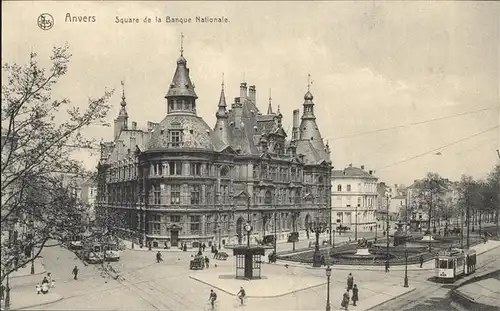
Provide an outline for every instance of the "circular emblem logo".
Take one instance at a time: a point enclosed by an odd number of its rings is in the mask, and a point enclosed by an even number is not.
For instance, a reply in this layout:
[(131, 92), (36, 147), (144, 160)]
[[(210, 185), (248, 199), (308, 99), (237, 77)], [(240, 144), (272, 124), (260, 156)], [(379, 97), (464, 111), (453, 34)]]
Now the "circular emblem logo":
[(48, 30), (52, 28), (54, 24), (54, 20), (52, 16), (48, 13), (44, 13), (38, 16), (37, 23), (38, 27), (43, 30)]
[(252, 230), (252, 226), (251, 225), (247, 223), (244, 227), (245, 231), (250, 232)]

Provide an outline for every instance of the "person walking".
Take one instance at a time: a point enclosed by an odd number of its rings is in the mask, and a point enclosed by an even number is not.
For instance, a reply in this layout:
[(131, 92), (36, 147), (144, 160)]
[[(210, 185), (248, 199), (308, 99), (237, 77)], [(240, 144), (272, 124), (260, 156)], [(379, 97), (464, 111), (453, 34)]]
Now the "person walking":
[(37, 295), (41, 293), (41, 284), (39, 283), (37, 283), (36, 286)]
[(348, 277), (347, 278), (347, 291), (350, 291), (353, 287), (354, 277), (353, 279), (352, 273), (349, 273)]
[(355, 283), (352, 289), (353, 291), (352, 299), (353, 303), (353, 306), (356, 306), (356, 304), (359, 299), (358, 293), (358, 289), (356, 284)]
[(342, 303), (341, 301), (341, 306), (346, 310), (348, 310), (349, 301), (350, 297), (349, 296), (349, 292), (347, 291), (343, 294)]
[(74, 280), (77, 280), (78, 278), (78, 274), (79, 270), (77, 266), (75, 264), (75, 266), (72, 271), (72, 272), (74, 276)]
[(204, 243), (203, 242), (202, 247), (203, 252), (205, 252), (206, 244)]
[(385, 263), (385, 272), (388, 273), (389, 271), (389, 260), (386, 260)]
[(420, 268), (424, 267), (423, 266), (424, 261), (423, 256), (424, 255), (420, 255), (419, 260), (420, 264)]
[(209, 267), (209, 260), (208, 256), (205, 256), (205, 263), (207, 270)]
[(163, 261), (162, 256), (159, 250), (156, 255), (156, 259), (157, 263), (159, 263)]

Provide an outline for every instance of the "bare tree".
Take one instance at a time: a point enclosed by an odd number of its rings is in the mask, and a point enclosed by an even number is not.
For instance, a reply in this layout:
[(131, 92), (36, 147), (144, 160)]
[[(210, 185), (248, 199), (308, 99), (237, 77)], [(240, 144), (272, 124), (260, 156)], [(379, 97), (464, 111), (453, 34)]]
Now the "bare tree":
[[(52, 99), (52, 89), (67, 72), (71, 57), (69, 46), (53, 48), (50, 68), (42, 68), (36, 54), (31, 53), (27, 64), (6, 63), (2, 67), (3, 73), (1, 115), (2, 122), (1, 161), (1, 192), (2, 196), (1, 217), (2, 231), (9, 230), (9, 239), (1, 241), (1, 282), (13, 271), (37, 258), (48, 240), (64, 241), (74, 229), (82, 225), (80, 221), (83, 206), (73, 194), (70, 187), (61, 180), (61, 174), (84, 177), (87, 173), (81, 163), (73, 158), (72, 154), (75, 148), (91, 148), (97, 144), (94, 140), (84, 137), (83, 130), (92, 125), (106, 126), (105, 118), (109, 110), (107, 102), (113, 92), (105, 90), (102, 96), (88, 99), (88, 104), (84, 109), (73, 105), (68, 98)], [(31, 255), (26, 249), (31, 249)]]
[(426, 234), (430, 234), (431, 223), (431, 219), (434, 219), (434, 234), (436, 230), (435, 216), (437, 206), (441, 204), (442, 199), (442, 195), (446, 192), (447, 188), (447, 184), (446, 180), (442, 178), (439, 174), (435, 173), (429, 172), (424, 179), (417, 181), (415, 185), (416, 191), (414, 196), (418, 203), (418, 204), (428, 206), (428, 228)]

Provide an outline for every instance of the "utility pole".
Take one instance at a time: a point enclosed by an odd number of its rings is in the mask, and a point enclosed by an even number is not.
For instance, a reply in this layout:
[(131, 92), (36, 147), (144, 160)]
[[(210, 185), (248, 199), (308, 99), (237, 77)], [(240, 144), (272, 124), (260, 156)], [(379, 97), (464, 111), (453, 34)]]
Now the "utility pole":
[(386, 252), (387, 260), (389, 260), (389, 201), (390, 195), (387, 195), (386, 198), (387, 199), (386, 214)]
[[(497, 204), (496, 221), (496, 231), (497, 237), (500, 237), (499, 215), (500, 213), (500, 192), (499, 190), (497, 194), (498, 196)], [(499, 127), (498, 141), (499, 139), (498, 146), (499, 144), (499, 149), (496, 150), (498, 158), (498, 164), (500, 167), (500, 129)], [(496, 189), (500, 189), (500, 178), (499, 181), (498, 188)], [(499, 120), (500, 118), (500, 108), (499, 110)]]
[(470, 201), (469, 194), (470, 184), (466, 192), (466, 212), (467, 230), (467, 240), (466, 244), (468, 250), (470, 246)]
[(274, 196), (275, 198), (271, 201), (274, 202), (274, 253), (276, 256), (277, 252), (277, 205), (275, 200), (276, 196)]
[(408, 252), (407, 248), (408, 232), (408, 196), (406, 196), (405, 203), (405, 210), (406, 208), (405, 215), (405, 270), (404, 283), (404, 287), (408, 287), (409, 286), (408, 283)]
[(360, 205), (361, 204), (357, 204), (355, 208), (355, 241), (359, 240), (358, 239), (357, 237), (358, 229), (357, 231), (358, 227), (358, 208)]

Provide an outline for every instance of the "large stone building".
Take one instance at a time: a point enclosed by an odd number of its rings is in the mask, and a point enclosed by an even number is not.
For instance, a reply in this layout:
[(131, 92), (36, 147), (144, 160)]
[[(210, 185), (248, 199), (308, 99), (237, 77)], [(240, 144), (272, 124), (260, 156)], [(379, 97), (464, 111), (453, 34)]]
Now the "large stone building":
[(137, 243), (176, 247), (185, 242), (189, 248), (195, 242), (213, 242), (217, 244), (233, 244), (246, 242), (244, 226), (248, 218), (253, 228), (251, 241), (276, 231), (278, 238), (285, 238), (289, 232), (304, 230), (309, 222), (328, 213), (331, 165), (329, 146), (325, 145), (315, 120), (313, 96), (308, 90), (304, 96), (303, 113), (299, 124), (299, 110), (294, 110), (292, 136), (289, 140), (282, 126), (282, 115), (278, 107), (274, 113), (270, 97), (266, 114), (261, 114), (256, 101), (256, 87), (240, 83), (239, 95), (228, 108), (223, 83), (218, 104), (215, 100), (216, 124), (212, 129), (197, 113), (197, 95), (182, 51), (174, 75), (166, 94), (167, 114), (159, 123), (148, 122), (147, 130), (139, 130), (135, 121), (129, 125), (125, 95), (123, 91), (120, 111), (114, 125), (114, 141), (101, 143), (101, 156), (98, 166), (97, 203), (100, 217), (112, 217), (117, 219), (116, 226)]
[(358, 231), (371, 231), (375, 230), (376, 221), (377, 199), (377, 177), (373, 175), (373, 171), (365, 171), (363, 166), (360, 168), (350, 165), (342, 170), (332, 170), (332, 190), (331, 195), (332, 221), (338, 225), (349, 227), (353, 232), (357, 226)]

